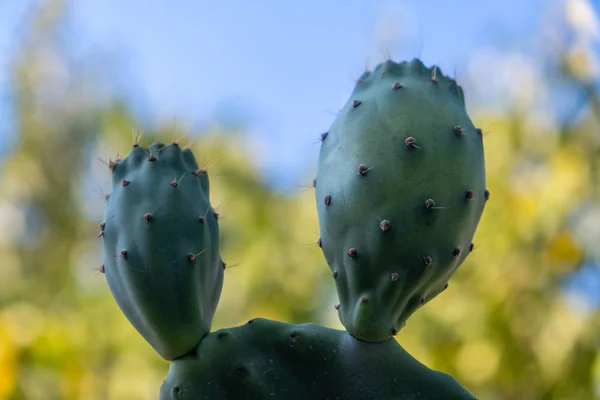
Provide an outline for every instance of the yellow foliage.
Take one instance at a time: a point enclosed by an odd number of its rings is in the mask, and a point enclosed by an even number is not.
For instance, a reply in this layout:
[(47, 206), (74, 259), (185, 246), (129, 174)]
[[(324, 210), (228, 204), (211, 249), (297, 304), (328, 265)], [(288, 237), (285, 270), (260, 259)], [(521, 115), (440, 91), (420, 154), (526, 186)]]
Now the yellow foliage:
[(561, 270), (562, 272), (566, 272), (579, 262), (583, 255), (581, 247), (577, 244), (572, 235), (571, 232), (561, 232), (550, 239), (545, 249), (544, 254), (546, 265), (551, 266), (555, 266), (555, 265), (568, 267)]
[(17, 357), (18, 353), (18, 348), (9, 331), (3, 323), (2, 319), (0, 319), (0, 399), (8, 398), (10, 394), (14, 391), (17, 373), (19, 368)]
[(464, 343), (458, 354), (457, 363), (460, 374), (474, 384), (483, 384), (495, 374), (500, 364), (501, 350), (497, 345), (487, 340), (480, 339)]

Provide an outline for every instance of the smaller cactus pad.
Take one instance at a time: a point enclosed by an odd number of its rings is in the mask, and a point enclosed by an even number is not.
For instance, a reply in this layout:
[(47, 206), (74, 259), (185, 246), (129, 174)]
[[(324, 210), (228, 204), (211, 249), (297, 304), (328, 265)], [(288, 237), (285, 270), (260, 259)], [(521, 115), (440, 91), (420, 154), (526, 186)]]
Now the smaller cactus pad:
[(183, 355), (193, 349), (210, 329), (223, 284), (223, 262), (220, 257), (218, 216), (209, 202), (209, 182), (207, 173), (199, 168), (194, 156), (189, 149), (182, 150), (176, 143), (168, 145), (156, 143), (149, 147), (134, 146), (125, 158), (112, 164), (112, 193), (108, 196), (104, 221), (101, 226), (104, 243), (104, 269), (111, 292), (121, 310), (137, 330), (162, 357), (170, 360)]

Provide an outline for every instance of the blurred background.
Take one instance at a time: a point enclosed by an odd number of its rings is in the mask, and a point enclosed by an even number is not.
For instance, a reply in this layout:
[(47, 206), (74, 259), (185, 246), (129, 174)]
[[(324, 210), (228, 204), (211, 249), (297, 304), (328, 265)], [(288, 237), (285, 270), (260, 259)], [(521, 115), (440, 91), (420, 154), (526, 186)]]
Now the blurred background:
[(341, 329), (334, 307), (337, 298), (329, 272), (317, 245), (318, 225), (311, 184), (316, 168), (320, 133), (326, 131), (362, 72), (391, 56), (395, 60), (422, 58), (427, 65), (435, 64), (464, 85), (469, 113), (477, 126), (484, 128), (488, 183), (492, 195), (475, 238), (476, 249), (451, 280), (449, 289), (413, 316), (397, 340), (426, 366), (452, 374), (481, 400), (587, 400), (600, 398), (600, 28), (598, 0), (403, 1), (289, 2), (271, 0), (203, 2), (55, 0), (0, 0), (0, 400), (46, 400), (155, 399), (169, 366), (142, 339), (119, 311), (98, 268), (103, 262), (101, 243), (96, 237), (111, 179), (104, 161), (127, 154), (135, 130), (144, 132), (143, 144), (176, 138), (189, 145), (210, 171), (212, 200), (222, 217), (222, 252), (230, 266), (213, 328), (237, 325), (252, 317), (273, 318), (293, 323), (314, 322)]

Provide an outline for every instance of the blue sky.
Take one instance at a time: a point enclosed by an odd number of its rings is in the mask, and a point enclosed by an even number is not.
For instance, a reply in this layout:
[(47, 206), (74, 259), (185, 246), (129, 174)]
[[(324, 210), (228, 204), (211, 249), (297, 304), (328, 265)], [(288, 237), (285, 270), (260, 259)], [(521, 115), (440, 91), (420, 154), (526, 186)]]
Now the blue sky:
[[(321, 132), (327, 130), (335, 113), (350, 93), (354, 79), (368, 66), (374, 66), (388, 51), (395, 59), (421, 56), (427, 64), (439, 64), (445, 72), (463, 71), (470, 58), (478, 49), (495, 44), (498, 36), (531, 36), (548, 5), (546, 0), (502, 1), (457, 0), (453, 1), (368, 1), (350, 0), (342, 2), (322, 1), (285, 2), (272, 0), (246, 1), (201, 1), (183, 0), (176, 3), (156, 0), (151, 7), (143, 0), (76, 0), (71, 8), (69, 35), (69, 48), (73, 55), (83, 57), (92, 54), (98, 59), (96, 68), (105, 69), (126, 93), (141, 116), (154, 119), (187, 121), (201, 123), (233, 112), (245, 121), (256, 142), (253, 146), (263, 171), (275, 185), (292, 188), (303, 182), (316, 163), (318, 148), (315, 142)], [(34, 0), (0, 1), (0, 90), (6, 82), (6, 64), (18, 38), (25, 13)], [(10, 130), (5, 123), (0, 125), (0, 134), (8, 137)], [(0, 101), (0, 118), (8, 115), (4, 102)]]

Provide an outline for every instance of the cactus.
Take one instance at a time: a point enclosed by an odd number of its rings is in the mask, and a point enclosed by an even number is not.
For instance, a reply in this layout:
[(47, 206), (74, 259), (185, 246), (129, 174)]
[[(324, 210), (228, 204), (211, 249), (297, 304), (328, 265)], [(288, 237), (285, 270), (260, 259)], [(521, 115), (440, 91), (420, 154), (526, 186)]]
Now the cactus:
[(455, 81), (445, 77), (438, 67), (426, 68), (420, 60), (400, 63), (386, 62), (361, 76), (350, 98), (338, 115), (327, 134), (323, 135), (315, 190), (321, 236), (319, 242), (334, 277), (340, 300), (338, 311), (341, 322), (351, 334), (362, 340), (375, 342), (388, 339), (402, 328), (411, 314), (445, 289), (449, 278), (463, 262), (472, 248), (471, 242), (489, 194), (485, 186), (485, 172), (482, 137), (466, 114), (462, 90)]
[(416, 399), (439, 400), (475, 399), (449, 375), (429, 369), (412, 357), (393, 339), (377, 343), (370, 343), (358, 340), (345, 331), (331, 329), (310, 323), (295, 325), (257, 318), (241, 326), (219, 330), (206, 336), (194, 351), (172, 362), (167, 378), (161, 387), (159, 400), (261, 400), (266, 399), (297, 400), (316, 399), (365, 400), (378, 399), (389, 400)]
[(475, 398), (450, 376), (425, 367), (406, 352), (393, 337), (416, 309), (446, 289), (448, 280), (473, 248), (471, 241), (489, 195), (485, 183), (485, 170), (481, 131), (475, 128), (466, 112), (462, 89), (436, 67), (426, 68), (420, 60), (398, 63), (387, 61), (361, 76), (350, 98), (323, 138), (315, 187), (321, 237), (318, 242), (335, 278), (340, 304), (336, 306), (345, 332), (307, 323), (296, 325), (263, 319), (252, 320), (244, 325), (208, 333), (222, 288), (224, 264), (220, 256), (218, 216), (210, 205), (208, 175), (199, 169), (191, 150), (181, 150), (176, 143), (167, 146), (157, 143), (145, 149), (136, 144), (125, 158), (111, 164), (113, 185), (100, 235), (104, 239), (105, 265), (102, 269), (116, 302), (130, 322), (162, 357), (171, 361), (169, 372), (161, 387), (159, 400), (295, 399), (466, 400)]
[(105, 257), (103, 269), (112, 294), (122, 311), (136, 329), (163, 358), (171, 360), (183, 355), (196, 345), (210, 329), (223, 284), (223, 263), (220, 256), (218, 216), (209, 203), (209, 182), (207, 173), (199, 168), (194, 156), (189, 149), (183, 150), (175, 143), (167, 145), (156, 143), (148, 148), (135, 145), (124, 159), (111, 163), (113, 192), (108, 196), (104, 221), (101, 225)]

